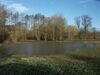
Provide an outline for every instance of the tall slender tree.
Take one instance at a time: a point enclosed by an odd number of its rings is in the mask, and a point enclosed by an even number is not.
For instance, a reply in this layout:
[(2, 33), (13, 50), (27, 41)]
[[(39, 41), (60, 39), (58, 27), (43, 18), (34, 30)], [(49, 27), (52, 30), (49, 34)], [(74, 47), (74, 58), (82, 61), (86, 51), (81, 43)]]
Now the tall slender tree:
[(83, 15), (82, 18), (82, 23), (85, 35), (85, 40), (87, 37), (88, 29), (91, 25), (92, 27), (92, 18), (91, 17), (87, 15)]
[(80, 40), (80, 34), (81, 36), (80, 31), (81, 24), (81, 20), (80, 15), (79, 17), (75, 17), (75, 24), (77, 25), (78, 31), (78, 37)]

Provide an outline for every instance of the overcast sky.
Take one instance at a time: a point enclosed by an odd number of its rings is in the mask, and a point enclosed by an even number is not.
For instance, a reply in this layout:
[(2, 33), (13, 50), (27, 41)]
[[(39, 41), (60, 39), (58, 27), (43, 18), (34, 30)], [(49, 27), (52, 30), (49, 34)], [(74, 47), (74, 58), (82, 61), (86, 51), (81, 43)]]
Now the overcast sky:
[(47, 16), (51, 16), (55, 14), (60, 14), (64, 16), (68, 22), (68, 23), (72, 25), (73, 23), (74, 25), (74, 17), (84, 15), (86, 14), (92, 17), (93, 19), (93, 27), (100, 28), (100, 0), (0, 0), (1, 3), (6, 5), (8, 9), (9, 9), (14, 12), (17, 11), (20, 13), (24, 13), (33, 14), (40, 13)]

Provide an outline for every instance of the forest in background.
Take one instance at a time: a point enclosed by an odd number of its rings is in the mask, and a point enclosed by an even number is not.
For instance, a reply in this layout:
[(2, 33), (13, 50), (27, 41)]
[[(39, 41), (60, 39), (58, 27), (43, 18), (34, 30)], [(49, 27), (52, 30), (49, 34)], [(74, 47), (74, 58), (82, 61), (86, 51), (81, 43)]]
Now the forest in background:
[(9, 11), (6, 7), (6, 6), (0, 4), (0, 42), (13, 42), (29, 40), (37, 40), (54, 41), (62, 41), (67, 39), (70, 40), (96, 40), (100, 39), (100, 36), (98, 39), (98, 34), (100, 34), (96, 29), (95, 27), (92, 27), (92, 18), (88, 15), (86, 15), (78, 16), (74, 18), (75, 24), (73, 25), (68, 24), (67, 20), (61, 15), (55, 15), (48, 17), (39, 13), (30, 15), (22, 13), (21, 14), (17, 12), (12, 13), (12, 12)]

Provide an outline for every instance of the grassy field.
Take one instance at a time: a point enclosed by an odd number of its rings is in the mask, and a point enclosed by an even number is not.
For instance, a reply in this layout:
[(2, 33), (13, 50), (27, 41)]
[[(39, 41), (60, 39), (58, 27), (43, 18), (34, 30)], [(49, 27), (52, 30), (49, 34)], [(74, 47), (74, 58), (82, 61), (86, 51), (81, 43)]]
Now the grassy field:
[(100, 75), (100, 49), (83, 49), (81, 50), (73, 51), (67, 54), (63, 55), (57, 55), (41, 56), (28, 56), (30, 57), (24, 56), (17, 56), (15, 55), (3, 58), (1, 58), (0, 63), (0, 75)]

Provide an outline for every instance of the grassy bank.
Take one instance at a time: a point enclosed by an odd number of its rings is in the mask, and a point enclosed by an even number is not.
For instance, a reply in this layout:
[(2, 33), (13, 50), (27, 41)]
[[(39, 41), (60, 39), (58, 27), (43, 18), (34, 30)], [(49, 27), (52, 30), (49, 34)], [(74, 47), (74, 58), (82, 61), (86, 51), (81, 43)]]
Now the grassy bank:
[(7, 58), (4, 58), (0, 60), (0, 75), (100, 75), (100, 51), (99, 51), (100, 49), (94, 49), (88, 50), (84, 49), (81, 51), (79, 51), (75, 53), (73, 50), (71, 53), (64, 55), (58, 55), (42, 56), (34, 56), (30, 57), (22, 56), (18, 56), (14, 55)]

